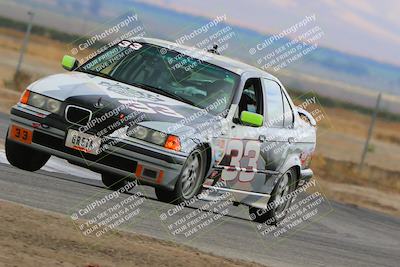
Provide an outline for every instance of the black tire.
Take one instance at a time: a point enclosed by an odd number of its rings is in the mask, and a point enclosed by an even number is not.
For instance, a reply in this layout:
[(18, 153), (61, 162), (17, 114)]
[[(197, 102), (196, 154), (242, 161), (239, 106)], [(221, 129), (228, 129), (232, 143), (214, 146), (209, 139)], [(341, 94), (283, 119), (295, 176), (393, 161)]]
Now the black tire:
[(160, 187), (155, 187), (155, 193), (158, 200), (169, 203), (179, 204), (185, 201), (189, 200), (195, 196), (201, 191), (204, 178), (205, 174), (206, 158), (205, 154), (199, 149), (195, 149), (188, 157), (184, 165), (177, 181), (175, 185), (174, 190), (171, 191)]
[(174, 193), (173, 192), (173, 191), (165, 189), (166, 188), (156, 187), (155, 189), (155, 193), (158, 200), (167, 203), (173, 203), (173, 202), (176, 198)]
[[(261, 223), (266, 223), (271, 225), (275, 225), (284, 219), (290, 206), (293, 198), (289, 195), (295, 190), (297, 180), (296, 173), (294, 169), (289, 169), (278, 181), (275, 186), (271, 194), (268, 204), (269, 209), (261, 209), (253, 207), (250, 207), (249, 210), (250, 219), (256, 222)], [(281, 199), (286, 201), (280, 201)]]
[(46, 164), (50, 157), (50, 155), (34, 149), (26, 145), (23, 145), (13, 141), (6, 138), (5, 145), (6, 158), (12, 166), (28, 171), (36, 171), (42, 168)]
[(103, 184), (109, 189), (116, 191), (123, 187), (127, 184), (127, 180), (123, 177), (109, 173), (102, 173), (101, 175)]

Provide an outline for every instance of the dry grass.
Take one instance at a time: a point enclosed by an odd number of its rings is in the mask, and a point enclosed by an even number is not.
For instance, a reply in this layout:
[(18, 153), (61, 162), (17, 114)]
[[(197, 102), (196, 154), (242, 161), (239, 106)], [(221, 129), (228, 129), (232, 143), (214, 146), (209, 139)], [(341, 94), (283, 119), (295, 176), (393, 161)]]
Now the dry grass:
[(0, 101), (0, 112), (8, 114), (10, 110), (11, 107), (16, 104), (19, 99), (20, 95), (20, 92), (17, 92), (13, 90), (5, 89), (0, 87), (0, 96), (1, 94)]
[[(371, 121), (371, 117), (363, 114), (344, 109), (332, 108), (328, 108), (326, 112), (332, 122), (334, 130), (340, 132), (352, 135), (366, 138)], [(389, 142), (396, 144), (400, 144), (400, 123), (396, 122), (381, 120), (377, 120), (377, 122), (374, 131), (374, 138), (384, 141)]]
[(374, 188), (384, 191), (400, 194), (400, 171), (390, 171), (374, 166), (364, 165), (362, 171), (359, 170), (358, 164), (350, 162), (331, 159), (318, 155), (317, 155), (313, 158), (312, 167), (315, 173), (322, 179), (328, 181), (349, 184)]
[(322, 193), (330, 199), (336, 201), (353, 205), (360, 207), (366, 208), (391, 215), (396, 216), (400, 216), (400, 195), (398, 194), (380, 190), (374, 188), (368, 187), (365, 185), (360, 186), (347, 183), (341, 183), (323, 180), (322, 178), (317, 177), (317, 182), (321, 189)]
[[(26, 53), (34, 57), (47, 58), (45, 59), (49, 61), (53, 61), (58, 64), (60, 60), (67, 50), (67, 45), (58, 41), (52, 40), (46, 37), (42, 36), (35, 35), (31, 35), (30, 42)], [(22, 42), (24, 35), (24, 33), (10, 29), (0, 27), (0, 35), (1, 37), (0, 42), (0, 46), (11, 51), (19, 52)]]
[(374, 166), (364, 165), (362, 171), (360, 171), (357, 164), (347, 161), (340, 161), (324, 157), (320, 155), (316, 155), (313, 160), (312, 164), (312, 168), (315, 172), (317, 181), (322, 187), (324, 192), (328, 198), (341, 202), (347, 203), (371, 209), (400, 217), (400, 171), (390, 171)]

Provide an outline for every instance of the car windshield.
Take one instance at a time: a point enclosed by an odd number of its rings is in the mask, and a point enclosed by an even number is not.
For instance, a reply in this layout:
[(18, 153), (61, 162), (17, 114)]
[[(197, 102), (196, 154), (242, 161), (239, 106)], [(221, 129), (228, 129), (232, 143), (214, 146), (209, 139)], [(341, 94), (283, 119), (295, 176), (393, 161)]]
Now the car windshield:
[(196, 58), (181, 54), (173, 50), (151, 44), (128, 41), (125, 40), (89, 61), (78, 69), (80, 71), (100, 76), (122, 82), (161, 94), (190, 104), (216, 114), (223, 112), (228, 108), (239, 80), (238, 75), (225, 69), (206, 62)]

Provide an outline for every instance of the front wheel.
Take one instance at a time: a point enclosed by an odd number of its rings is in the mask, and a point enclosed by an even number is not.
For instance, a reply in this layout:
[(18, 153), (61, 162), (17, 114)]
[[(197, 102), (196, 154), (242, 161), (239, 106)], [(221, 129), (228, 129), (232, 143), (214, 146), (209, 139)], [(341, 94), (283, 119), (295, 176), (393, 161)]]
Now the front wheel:
[(6, 158), (12, 166), (28, 171), (36, 171), (42, 168), (46, 164), (50, 157), (50, 155), (34, 149), (28, 146), (17, 143), (6, 138), (5, 145)]
[(249, 209), (250, 218), (255, 222), (264, 223), (275, 225), (285, 218), (292, 201), (292, 197), (291, 193), (295, 190), (296, 184), (296, 173), (294, 169), (290, 169), (280, 178), (272, 191), (271, 196), (266, 209), (262, 209), (251, 207)]
[(183, 202), (189, 200), (198, 194), (201, 189), (205, 174), (205, 155), (198, 148), (189, 155), (183, 167), (180, 175), (175, 186), (174, 190), (170, 191), (166, 189), (159, 187), (155, 188), (155, 192), (158, 200), (169, 203), (178, 204)]
[(127, 184), (127, 180), (124, 178), (120, 176), (109, 173), (102, 173), (101, 175), (103, 184), (109, 189), (116, 191), (123, 187)]

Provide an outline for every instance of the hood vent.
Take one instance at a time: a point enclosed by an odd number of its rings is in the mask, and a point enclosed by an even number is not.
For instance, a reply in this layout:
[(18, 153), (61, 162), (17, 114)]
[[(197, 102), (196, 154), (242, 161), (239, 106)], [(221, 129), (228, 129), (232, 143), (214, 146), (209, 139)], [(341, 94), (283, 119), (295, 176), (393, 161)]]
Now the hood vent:
[(70, 123), (81, 126), (85, 126), (88, 124), (92, 117), (92, 111), (88, 109), (77, 106), (72, 105), (68, 105), (66, 108), (65, 113), (65, 119)]

